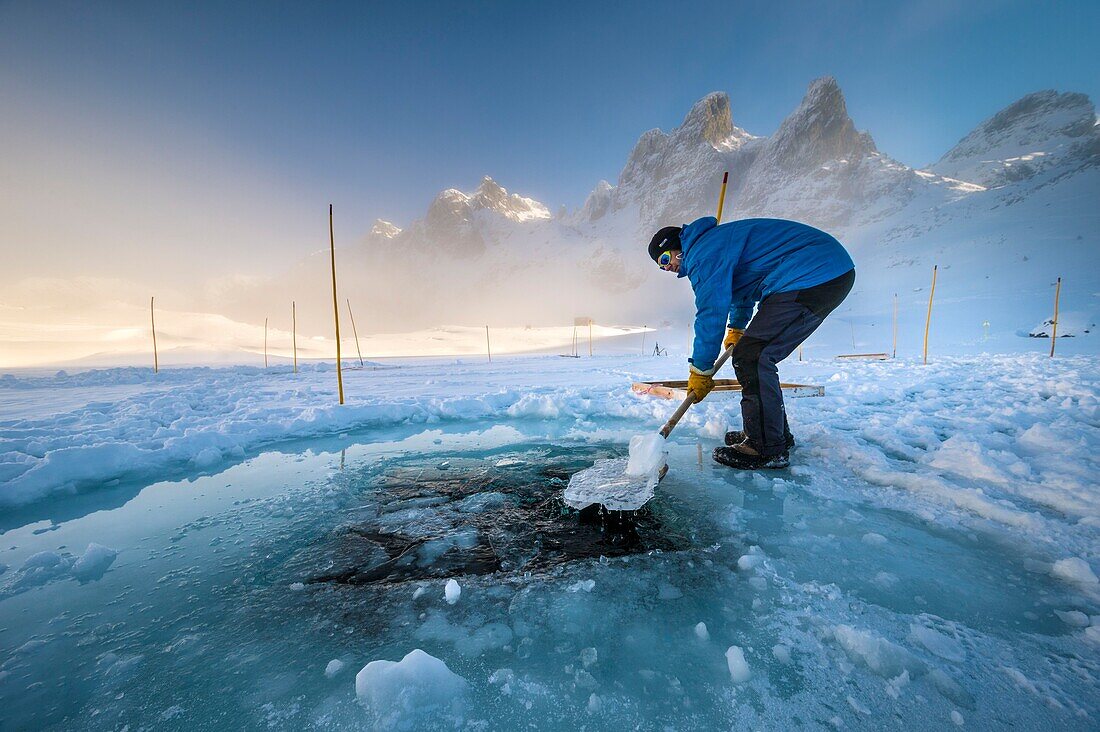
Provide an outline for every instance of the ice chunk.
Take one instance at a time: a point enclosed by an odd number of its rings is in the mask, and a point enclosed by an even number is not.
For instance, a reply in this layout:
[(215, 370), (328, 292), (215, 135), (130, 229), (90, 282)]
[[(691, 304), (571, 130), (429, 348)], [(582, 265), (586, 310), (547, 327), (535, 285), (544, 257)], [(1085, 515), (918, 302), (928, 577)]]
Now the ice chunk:
[(874, 532), (870, 532), (863, 535), (862, 540), (863, 543), (873, 546), (878, 546), (885, 545), (888, 540), (882, 535)]
[(570, 479), (563, 496), (564, 503), (576, 509), (581, 509), (594, 504), (599, 504), (610, 510), (627, 511), (639, 509), (654, 496), (654, 490), (659, 480), (657, 472), (647, 476), (626, 475), (627, 459), (613, 459), (597, 460), (592, 467), (574, 474)]
[(463, 698), (468, 686), (465, 679), (451, 671), (444, 662), (419, 649), (409, 652), (400, 662), (376, 660), (367, 664), (355, 677), (356, 697), (375, 714), (375, 728), (422, 728), (443, 722), (440, 715), (454, 718), (460, 717), (463, 709)]
[(1068, 625), (1076, 627), (1086, 627), (1090, 625), (1089, 617), (1084, 612), (1072, 610), (1070, 611), (1061, 611), (1055, 610), (1054, 613), (1061, 620)]
[(751, 672), (742, 650), (739, 646), (734, 645), (729, 647), (725, 654), (729, 671), (732, 681), (736, 684), (745, 683), (751, 676)]
[(654, 475), (666, 464), (665, 440), (658, 434), (634, 435), (629, 442), (629, 460), (625, 471), (627, 475), (636, 476), (647, 476)]
[(964, 661), (966, 657), (965, 649), (958, 641), (934, 630), (914, 623), (910, 625), (911, 636), (928, 650), (934, 654), (949, 661), (958, 662)]
[(708, 628), (704, 622), (699, 622), (694, 629), (695, 634), (698, 639), (705, 642), (710, 639)]
[(100, 579), (106, 572), (114, 561), (118, 553), (117, 551), (96, 543), (90, 543), (83, 554), (73, 565), (70, 571), (73, 576), (82, 583)]
[(833, 635), (840, 645), (853, 660), (860, 661), (871, 670), (887, 678), (892, 678), (907, 670), (923, 670), (923, 664), (905, 649), (868, 631), (857, 629), (847, 625), (837, 625), (833, 631)]
[(595, 586), (595, 581), (591, 579), (586, 580), (580, 580), (567, 587), (567, 592), (575, 593), (580, 591), (587, 592), (591, 592)]
[(950, 717), (953, 723), (957, 726), (963, 726), (964, 722), (964, 719), (961, 713), (956, 710), (952, 710)]
[(343, 670), (346, 664), (342, 661), (338, 659), (332, 659), (327, 663), (324, 674), (327, 678), (333, 678)]
[(755, 553), (751, 553), (740, 556), (737, 562), (738, 568), (743, 571), (748, 571), (754, 569), (763, 563), (765, 558), (764, 555)]
[(587, 668), (596, 663), (598, 659), (598, 653), (596, 648), (592, 647), (588, 647), (581, 650), (580, 655), (581, 660), (584, 667)]
[(461, 588), (458, 582), (453, 579), (451, 579), (446, 582), (444, 595), (447, 603), (453, 605), (458, 602), (461, 595)]
[(772, 654), (780, 663), (789, 664), (791, 660), (791, 655), (790, 648), (782, 644), (778, 644), (772, 647)]
[(1087, 562), (1079, 557), (1070, 557), (1054, 562), (1051, 571), (1053, 576), (1082, 585), (1095, 585), (1100, 581)]

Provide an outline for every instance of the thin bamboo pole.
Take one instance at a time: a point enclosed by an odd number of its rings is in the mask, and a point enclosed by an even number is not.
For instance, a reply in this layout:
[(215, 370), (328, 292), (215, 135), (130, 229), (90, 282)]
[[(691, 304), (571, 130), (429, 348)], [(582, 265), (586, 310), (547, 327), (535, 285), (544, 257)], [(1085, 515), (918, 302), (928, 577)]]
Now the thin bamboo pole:
[(268, 321), (269, 319), (265, 317), (264, 336), (264, 353), (265, 369), (269, 368), (268, 367)]
[(593, 338), (592, 331), (593, 329), (592, 320), (590, 317), (588, 327), (589, 325), (589, 356), (592, 357), (593, 355)]
[(934, 265), (926, 322), (926, 326), (924, 334), (923, 357), (923, 363), (927, 364), (928, 340), (933, 301), (937, 277), (938, 265)]
[(893, 331), (893, 339), (892, 358), (896, 358), (897, 335), (898, 331), (898, 297), (896, 292), (894, 296)]
[(487, 350), (488, 362), (491, 363), (491, 349), (489, 333), (489, 326), (487, 325), (485, 326), (486, 338)]
[(1059, 276), (1056, 283), (1056, 287), (1054, 311), (1054, 316), (1052, 326), (1050, 358), (1054, 357), (1057, 334), (1058, 319), (1059, 313), (1059, 302), (1061, 279)]
[(803, 348), (801, 343), (800, 342), (798, 349), (799, 357), (799, 361), (802, 362), (803, 360)]
[(154, 355), (154, 373), (159, 373), (159, 362), (157, 348), (155, 328), (154, 297), (151, 296), (150, 301), (151, 326), (152, 334), (152, 339)]
[(646, 330), (647, 326), (643, 324), (641, 353), (644, 357), (645, 353), (645, 348)]
[(336, 351), (338, 383), (339, 403), (344, 405), (344, 394), (342, 376), (340, 325), (339, 321), (336, 272), (334, 243), (333, 210), (332, 204), (330, 204), (329, 211), (330, 235), (330, 250), (332, 281), (332, 288), (336, 341)]
[(725, 196), (726, 194), (728, 178), (728, 171), (724, 172), (721, 188), (720, 197), (718, 206), (716, 219), (718, 223), (721, 223), (723, 213)]
[(294, 301), (292, 301), (292, 340), (293, 362), (293, 370), (296, 375), (298, 372), (298, 368), (296, 348), (296, 305)]
[(353, 328), (353, 333), (355, 340), (358, 356), (361, 366), (364, 366), (364, 362), (361, 353), (358, 336), (353, 314), (350, 303), (350, 299), (347, 299), (347, 303), (349, 311), (349, 314)]

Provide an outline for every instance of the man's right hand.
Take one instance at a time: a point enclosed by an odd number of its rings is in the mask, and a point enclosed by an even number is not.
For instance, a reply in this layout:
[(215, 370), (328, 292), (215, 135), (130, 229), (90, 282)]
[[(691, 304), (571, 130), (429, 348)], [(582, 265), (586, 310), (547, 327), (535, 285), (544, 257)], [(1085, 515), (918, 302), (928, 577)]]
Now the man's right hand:
[(744, 329), (736, 328), (728, 328), (727, 331), (726, 336), (723, 342), (723, 349), (727, 350), (736, 345), (744, 334)]

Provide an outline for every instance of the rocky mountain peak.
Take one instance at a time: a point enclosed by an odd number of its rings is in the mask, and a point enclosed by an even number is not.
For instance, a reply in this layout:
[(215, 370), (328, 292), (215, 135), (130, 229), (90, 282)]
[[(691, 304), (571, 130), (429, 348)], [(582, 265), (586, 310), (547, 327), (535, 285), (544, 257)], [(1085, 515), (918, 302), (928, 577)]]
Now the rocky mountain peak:
[(546, 206), (536, 200), (509, 193), (489, 176), (485, 176), (478, 188), (470, 199), (472, 206), (477, 209), (489, 210), (500, 214), (514, 221), (527, 221), (539, 219), (548, 219), (551, 215)]
[(472, 197), (475, 204), (480, 208), (497, 209), (502, 208), (507, 206), (508, 196), (507, 190), (494, 181), (491, 177), (486, 175), (482, 180)]
[(696, 140), (705, 141), (715, 147), (725, 144), (734, 131), (728, 94), (721, 92), (713, 92), (696, 102), (674, 134)]
[(607, 180), (600, 180), (588, 196), (578, 215), (578, 219), (582, 221), (595, 221), (603, 217), (608, 211), (611, 205), (614, 188)]
[(392, 223), (379, 218), (380, 219), (376, 219), (370, 231), (370, 236), (391, 239), (401, 233), (402, 229)]
[(798, 108), (786, 118), (768, 144), (774, 163), (803, 168), (816, 166), (835, 160), (852, 160), (876, 151), (869, 134), (858, 132), (848, 114), (843, 94), (834, 77), (822, 77), (812, 82)]

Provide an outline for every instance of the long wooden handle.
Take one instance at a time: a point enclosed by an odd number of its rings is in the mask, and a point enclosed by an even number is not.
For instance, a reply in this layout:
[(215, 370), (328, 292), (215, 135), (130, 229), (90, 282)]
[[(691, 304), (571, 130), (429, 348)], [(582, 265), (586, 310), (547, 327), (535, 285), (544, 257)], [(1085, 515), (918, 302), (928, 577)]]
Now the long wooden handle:
[[(697, 402), (694, 392), (689, 392), (685, 399), (662, 428), (659, 433), (663, 438), (667, 439), (669, 435), (693, 403)], [(732, 346), (723, 352), (715, 363), (712, 372), (716, 373), (721, 367), (730, 357), (733, 349)]]

